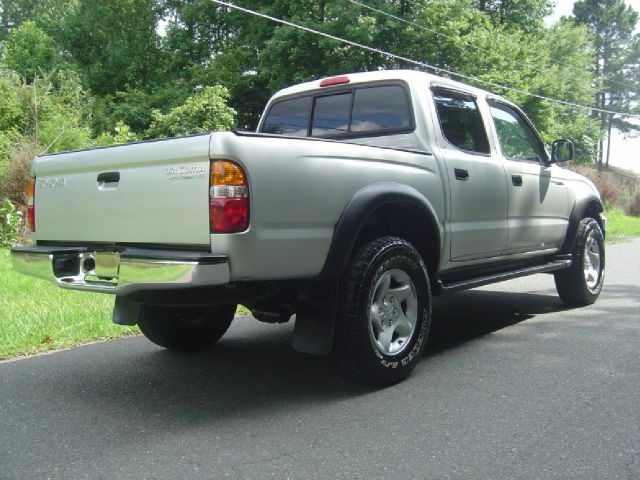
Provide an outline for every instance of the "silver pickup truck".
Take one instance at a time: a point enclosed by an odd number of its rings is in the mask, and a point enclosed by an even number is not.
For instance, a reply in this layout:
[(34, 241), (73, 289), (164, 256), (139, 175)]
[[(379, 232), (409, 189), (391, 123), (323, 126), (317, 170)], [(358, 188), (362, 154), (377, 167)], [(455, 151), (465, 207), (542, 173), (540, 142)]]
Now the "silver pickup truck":
[(342, 369), (356, 379), (376, 385), (390, 385), (406, 377), (423, 354), (430, 325), (432, 296), (536, 273), (554, 273), (558, 294), (568, 305), (581, 306), (595, 302), (603, 286), (605, 258), (603, 204), (592, 182), (555, 164), (573, 159), (573, 144), (566, 140), (555, 141), (548, 152), (535, 128), (519, 108), (499, 96), (447, 79), (415, 71), (384, 71), (337, 76), (295, 86), (276, 93), (267, 105), (256, 133), (225, 132), (36, 157), (28, 196), (33, 245), (13, 248), (12, 257), (16, 270), (52, 281), (64, 288), (116, 294), (113, 322), (138, 326), (150, 340), (166, 348), (187, 350), (207, 347), (222, 337), (233, 319), (237, 304), (246, 305), (260, 322), (285, 322), (295, 315), (293, 347), (302, 352), (333, 355)]

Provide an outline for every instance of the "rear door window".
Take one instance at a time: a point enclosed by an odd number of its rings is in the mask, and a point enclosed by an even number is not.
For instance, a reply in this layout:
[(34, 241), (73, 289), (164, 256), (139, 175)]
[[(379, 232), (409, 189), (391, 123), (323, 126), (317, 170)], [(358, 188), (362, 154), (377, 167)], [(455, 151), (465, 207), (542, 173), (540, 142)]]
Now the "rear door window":
[(389, 85), (366, 88), (360, 88), (355, 91), (351, 128), (351, 132), (367, 132), (383, 130), (402, 129), (411, 128), (411, 115), (407, 96), (403, 88), (398, 85)]
[(434, 87), (432, 90), (443, 135), (449, 143), (460, 149), (471, 153), (490, 154), (489, 142), (483, 120), (475, 99), (472, 95)]

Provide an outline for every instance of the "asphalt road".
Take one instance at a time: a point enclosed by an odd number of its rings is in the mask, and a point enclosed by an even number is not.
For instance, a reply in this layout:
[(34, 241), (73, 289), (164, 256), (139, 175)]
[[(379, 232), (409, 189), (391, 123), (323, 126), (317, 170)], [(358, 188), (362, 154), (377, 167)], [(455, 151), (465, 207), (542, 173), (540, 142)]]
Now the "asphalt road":
[(378, 479), (640, 479), (640, 241), (609, 245), (606, 286), (599, 301), (589, 308), (566, 309), (556, 296), (551, 276), (542, 275), (457, 294), (437, 301), (429, 351), (408, 381), (381, 391), (355, 385), (335, 374), (325, 360), (293, 352), (289, 347), (293, 325), (267, 326), (248, 318), (237, 319), (227, 336), (211, 351), (185, 355), (165, 351), (138, 337), (91, 345), (39, 357), (0, 363), (0, 479), (203, 479), (207, 478)]

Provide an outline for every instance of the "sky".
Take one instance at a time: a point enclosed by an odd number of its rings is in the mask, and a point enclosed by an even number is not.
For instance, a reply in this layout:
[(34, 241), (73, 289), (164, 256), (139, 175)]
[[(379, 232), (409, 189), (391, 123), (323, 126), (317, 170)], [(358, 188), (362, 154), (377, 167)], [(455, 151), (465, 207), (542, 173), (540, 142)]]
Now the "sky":
[[(610, 164), (622, 168), (635, 171), (640, 174), (640, 136), (633, 138), (627, 138), (618, 132), (613, 134), (612, 139), (610, 159)], [(562, 16), (571, 15), (573, 8), (574, 0), (556, 0), (556, 5), (554, 13), (546, 19), (548, 25), (552, 24)], [(626, 0), (626, 4), (632, 6), (636, 11), (640, 12), (640, 0)]]

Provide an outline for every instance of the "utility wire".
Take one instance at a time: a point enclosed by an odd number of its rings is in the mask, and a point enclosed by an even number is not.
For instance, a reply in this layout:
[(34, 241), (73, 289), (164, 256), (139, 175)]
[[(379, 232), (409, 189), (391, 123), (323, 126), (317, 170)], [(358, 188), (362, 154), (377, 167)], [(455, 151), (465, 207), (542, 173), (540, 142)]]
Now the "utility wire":
[[(394, 15), (360, 3), (353, 0), (346, 0), (352, 3), (395, 19), (402, 22), (410, 24), (417, 27), (431, 32), (435, 34), (452, 40), (456, 40), (456, 38), (442, 33), (428, 27), (401, 18)], [(632, 85), (609, 78), (602, 74), (596, 74), (594, 71), (594, 76), (600, 80), (621, 86), (633, 90), (637, 89), (639, 85)], [(463, 44), (477, 50), (485, 52), (504, 59), (511, 60), (487, 49), (484, 49), (467, 41), (461, 40)], [(550, 63), (577, 71), (582, 72), (584, 71), (580, 68), (554, 59), (550, 59)], [(413, 0), (405, 0), (417, 7), (423, 8), (428, 5), (432, 5), (439, 0), (427, 0), (423, 3)], [(516, 63), (533, 68), (540, 71), (535, 65), (513, 60)], [(449, 20), (454, 21), (456, 20), (441, 13), (438, 14)], [(504, 37), (500, 33), (496, 33), (500, 37)]]
[(230, 3), (220, 0), (209, 0), (212, 2), (233, 9), (303, 31), (314, 34), (345, 44), (385, 56), (386, 57), (430, 69), (436, 72), (442, 73), (470, 81), (482, 83), (497, 88), (512, 92), (517, 93), (563, 105), (587, 110), (640, 119), (640, 115), (629, 114), (591, 107), (562, 100), (548, 97), (516, 88), (503, 85), (471, 76), (459, 73), (423, 62), (419, 61), (346, 39), (301, 25)]
[[(434, 29), (400, 17), (368, 5), (361, 3), (356, 0), (346, 0), (353, 4), (393, 19), (400, 22), (417, 27), (417, 28), (434, 34), (440, 37), (455, 41), (459, 41), (466, 46), (474, 49), (477, 51), (489, 54), (495, 57), (509, 60), (517, 64), (531, 68), (537, 71), (540, 71), (539, 67), (523, 62), (507, 58), (492, 51), (475, 45), (468, 41), (445, 34)], [(411, 2), (417, 5), (417, 3)]]

